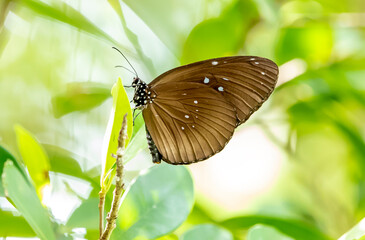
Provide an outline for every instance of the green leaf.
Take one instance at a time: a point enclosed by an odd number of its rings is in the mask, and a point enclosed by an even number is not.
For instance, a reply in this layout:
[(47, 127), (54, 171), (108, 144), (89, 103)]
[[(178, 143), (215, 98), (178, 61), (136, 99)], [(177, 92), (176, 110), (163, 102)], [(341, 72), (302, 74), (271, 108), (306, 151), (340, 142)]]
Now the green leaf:
[(51, 171), (57, 172), (80, 178), (84, 178), (84, 175), (79, 164), (75, 158), (74, 154), (64, 149), (57, 146), (46, 144), (42, 144), (45, 149), (49, 157), (50, 161)]
[(52, 6), (37, 0), (30, 0), (22, 1), (16, 0), (12, 2), (19, 3), (19, 6), (24, 6), (30, 9), (35, 12), (39, 15), (50, 19), (60, 21), (94, 36), (106, 40), (122, 49), (127, 54), (135, 56), (136, 55), (129, 51), (127, 47), (123, 46), (112, 38), (112, 37), (103, 31), (95, 25), (88, 19), (78, 11), (63, 1), (58, 1)]
[(137, 1), (133, 0), (123, 0), (148, 26), (159, 38), (175, 56), (181, 55), (181, 48), (183, 45), (184, 41), (193, 27), (201, 20), (201, 10), (197, 6), (201, 4), (201, 1), (193, 0), (176, 1), (156, 0), (152, 1), (148, 0), (141, 0)]
[(250, 28), (258, 19), (258, 14), (255, 6), (252, 1), (237, 1), (226, 10), (222, 14), (219, 18), (204, 21), (196, 26), (191, 32), (185, 43), (181, 61), (182, 64), (184, 64), (206, 59), (236, 54), (239, 49), (242, 48), (247, 32)]
[(301, 58), (307, 61), (310, 65), (317, 64), (323, 64), (327, 63), (332, 54), (332, 50), (334, 43), (333, 36), (333, 32), (330, 26), (326, 24), (314, 23), (309, 22), (303, 26), (297, 27), (290, 27), (282, 29), (276, 51), (276, 55), (277, 61), (279, 65), (284, 63), (295, 58)]
[(122, 123), (124, 115), (127, 114), (127, 128), (128, 138), (126, 142), (126, 147), (127, 147), (132, 135), (133, 129), (133, 119), (132, 112), (128, 98), (128, 97), (122, 84), (120, 77), (112, 88), (113, 106), (104, 138), (102, 159), (102, 172), (100, 182), (103, 191), (107, 192), (112, 182), (115, 172), (111, 169), (115, 163), (115, 159), (112, 154), (116, 154), (118, 144), (118, 138)]
[(193, 205), (194, 197), (193, 183), (190, 174), (186, 168), (182, 166), (175, 166), (164, 164), (155, 166), (140, 175), (136, 180), (124, 194), (122, 204), (119, 213), (119, 226), (122, 233), (118, 235), (118, 239), (122, 239), (126, 240), (133, 239), (137, 237), (145, 239), (153, 239), (167, 234), (177, 228), (187, 217)]
[(99, 226), (99, 216), (98, 207), (99, 199), (95, 198), (90, 198), (86, 200), (74, 211), (69, 219), (66, 224), (66, 227), (71, 228), (69, 229), (76, 228), (82, 228), (98, 230)]
[(293, 238), (297, 240), (309, 240), (307, 239), (316, 240), (327, 240), (331, 239), (330, 237), (325, 235), (314, 226), (298, 220), (287, 219), (276, 217), (251, 215), (253, 216), (243, 216), (229, 219), (220, 223), (223, 226), (233, 231), (245, 229), (249, 228), (257, 224), (264, 224), (275, 228), (288, 236)]
[[(28, 178), (25, 176), (27, 176), (24, 170), (20, 165), (13, 155), (6, 150), (6, 149), (1, 146), (0, 147), (0, 176), (2, 175), (5, 162), (8, 160), (12, 161), (14, 164), (18, 169), (20, 171), (24, 178)], [(3, 186), (2, 185), (2, 181), (0, 177), (0, 196), (4, 196)], [(29, 183), (30, 185), (30, 182)]]
[(364, 226), (365, 222), (365, 218), (363, 218), (360, 222), (347, 232), (340, 237), (339, 240), (352, 240), (363, 239), (361, 238), (365, 236), (365, 230)]
[(281, 233), (274, 228), (268, 226), (262, 225), (255, 225), (255, 226), (249, 229), (246, 239), (249, 240), (263, 240), (267, 239), (274, 240), (295, 240)]
[(13, 203), (16, 208), (23, 216), (29, 224), (40, 239), (45, 240), (56, 240), (54, 233), (52, 229), (52, 224), (46, 211), (43, 207), (41, 203), (33, 186), (28, 184), (26, 180), (19, 170), (14, 166), (13, 162), (7, 161), (5, 165), (2, 177), (4, 187), (6, 195)]
[(86, 111), (98, 106), (110, 97), (110, 92), (109, 88), (104, 85), (90, 82), (74, 82), (68, 84), (65, 92), (52, 98), (52, 105), (54, 114), (57, 118), (72, 112), (77, 111)]
[[(140, 113), (136, 118), (135, 116), (133, 130), (132, 138), (138, 133), (141, 128), (145, 128), (145, 125), (142, 113)], [(137, 112), (136, 114), (138, 114)]]
[(42, 200), (42, 189), (50, 183), (49, 177), (49, 173), (50, 167), (48, 156), (43, 148), (33, 136), (25, 129), (19, 125), (15, 125), (15, 130), (17, 138), (17, 144), (24, 163), (28, 170), (29, 174), (36, 189), (38, 195)]
[(200, 224), (202, 225), (197, 225), (194, 227), (190, 229), (183, 234), (180, 239), (183, 240), (200, 240), (204, 239), (215, 240), (233, 240), (233, 237), (231, 233), (225, 229), (213, 224)]
[(140, 151), (147, 148), (148, 147), (146, 139), (146, 134), (145, 127), (143, 124), (142, 126), (132, 139), (125, 152), (125, 154), (123, 158), (123, 162), (126, 163), (133, 159)]
[(94, 187), (99, 187), (99, 180), (96, 181), (87, 174), (83, 172), (78, 161), (75, 159), (80, 159), (80, 157), (64, 149), (57, 146), (47, 144), (43, 144), (49, 158), (50, 162), (50, 171), (56, 172), (83, 179), (90, 182)]
[(138, 57), (142, 60), (144, 64), (150, 72), (150, 75), (154, 76), (157, 74), (155, 68), (154, 68), (152, 60), (145, 55), (142, 50), (142, 48), (139, 42), (138, 37), (136, 34), (129, 29), (125, 20), (120, 2), (119, 0), (108, 0), (109, 3), (113, 8), (118, 15), (119, 17), (125, 33), (129, 40), (133, 45), (136, 51), (137, 51)]
[(10, 212), (0, 210), (0, 237), (35, 237), (36, 235), (33, 230), (25, 220), (23, 217), (15, 216)]

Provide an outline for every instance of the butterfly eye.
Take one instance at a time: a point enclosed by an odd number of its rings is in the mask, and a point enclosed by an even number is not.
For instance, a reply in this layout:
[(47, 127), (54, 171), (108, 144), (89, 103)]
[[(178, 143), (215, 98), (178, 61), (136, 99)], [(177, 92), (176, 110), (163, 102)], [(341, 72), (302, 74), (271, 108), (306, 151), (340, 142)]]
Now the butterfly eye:
[(133, 87), (137, 86), (140, 80), (139, 79), (139, 78), (134, 77), (133, 80), (132, 85)]

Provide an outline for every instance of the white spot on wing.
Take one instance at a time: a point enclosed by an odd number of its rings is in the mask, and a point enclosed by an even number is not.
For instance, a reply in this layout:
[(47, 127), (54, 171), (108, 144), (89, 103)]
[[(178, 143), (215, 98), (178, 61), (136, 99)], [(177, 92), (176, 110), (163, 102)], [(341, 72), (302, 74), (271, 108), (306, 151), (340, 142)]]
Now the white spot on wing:
[(254, 62), (255, 65), (256, 63), (256, 65), (260, 63), (258, 62)]
[(185, 115), (185, 118), (189, 118), (189, 115)]
[(186, 128), (182, 127), (180, 128), (183, 130)]
[(210, 78), (205, 77), (204, 82), (206, 84), (208, 84), (210, 80), (208, 79)]
[(181, 94), (184, 95), (184, 96), (188, 94), (186, 93)]
[(219, 91), (223, 92), (224, 90), (225, 89), (221, 86), (219, 86), (218, 88), (218, 92)]
[(196, 113), (197, 112), (200, 110), (196, 109)]
[(250, 60), (255, 60), (255, 58), (250, 58)]
[(219, 63), (216, 61), (212, 61), (212, 65), (217, 65)]
[(230, 80), (227, 78), (222, 78), (223, 80), (228, 81)]
[(193, 126), (192, 124), (192, 128), (195, 128), (194, 124)]
[(196, 100), (193, 101), (195, 102), (193, 103), (198, 104), (198, 101)]
[(261, 72), (262, 75), (265, 75), (265, 72)]

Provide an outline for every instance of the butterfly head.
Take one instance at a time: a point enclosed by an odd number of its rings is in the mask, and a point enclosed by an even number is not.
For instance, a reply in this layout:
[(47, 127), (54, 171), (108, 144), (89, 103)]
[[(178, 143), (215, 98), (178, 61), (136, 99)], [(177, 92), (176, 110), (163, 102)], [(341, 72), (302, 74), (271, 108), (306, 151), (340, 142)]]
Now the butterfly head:
[(145, 83), (138, 77), (134, 77), (132, 83), (132, 87), (135, 88), (143, 83)]

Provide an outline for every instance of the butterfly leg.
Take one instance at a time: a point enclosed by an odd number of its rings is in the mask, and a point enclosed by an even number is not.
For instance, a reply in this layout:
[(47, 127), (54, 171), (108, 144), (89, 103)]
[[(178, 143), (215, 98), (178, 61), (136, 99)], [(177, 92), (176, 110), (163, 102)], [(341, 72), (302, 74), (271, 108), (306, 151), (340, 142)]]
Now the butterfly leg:
[(146, 133), (149, 149), (152, 156), (152, 161), (157, 164), (161, 163), (162, 156), (158, 149), (157, 148), (146, 126)]
[(138, 114), (139, 116), (142, 111), (138, 112), (136, 116), (135, 113), (136, 108), (134, 108), (133, 111), (133, 125), (134, 127), (135, 120), (138, 116)]

